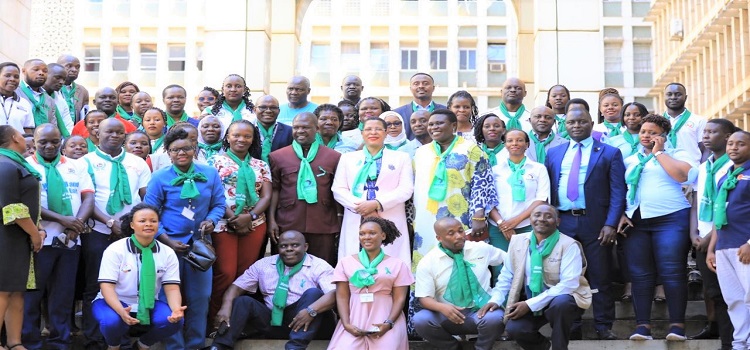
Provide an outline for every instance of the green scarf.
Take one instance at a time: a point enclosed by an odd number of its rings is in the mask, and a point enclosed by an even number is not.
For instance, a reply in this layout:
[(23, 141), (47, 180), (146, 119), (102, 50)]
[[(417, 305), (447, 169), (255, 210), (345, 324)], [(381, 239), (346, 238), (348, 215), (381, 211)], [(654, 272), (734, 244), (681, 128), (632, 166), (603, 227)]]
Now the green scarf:
[(317, 203), (318, 199), (317, 186), (316, 179), (310, 164), (314, 159), (318, 152), (320, 144), (317, 140), (312, 143), (306, 157), (303, 156), (303, 151), (301, 146), (295, 139), (291, 144), (296, 155), (301, 161), (297, 181), (297, 191), (298, 199), (304, 200), (309, 204)]
[(133, 109), (133, 113), (130, 120), (136, 127), (138, 127), (142, 125), (142, 116), (139, 116), (135, 110), (136, 109)]
[(238, 105), (237, 109), (232, 109), (226, 101), (223, 102), (222, 107), (223, 108), (231, 112), (233, 116), (232, 118), (232, 122), (234, 122), (242, 119), (242, 113), (241, 115), (242, 110), (246, 108), (246, 104), (244, 100)]
[(470, 308), (475, 311), (485, 305), (489, 301), (490, 296), (482, 287), (471, 267), (475, 266), (464, 260), (463, 251), (455, 253), (443, 247), (442, 243), (438, 243), (438, 248), (453, 260), (453, 264), (447, 288), (444, 297), (445, 300), (459, 307)]
[(75, 108), (75, 104), (78, 100), (75, 94), (77, 86), (73, 81), (69, 87), (65, 86), (61, 87), (61, 92), (62, 92), (69, 109), (74, 125), (77, 121), (77, 117)]
[(626, 183), (631, 186), (629, 191), (628, 196), (629, 203), (634, 204), (637, 191), (642, 172), (647, 162), (651, 160), (654, 156), (653, 152), (646, 156), (641, 153), (637, 154), (640, 161), (638, 165), (634, 169), (626, 178)]
[[(431, 114), (435, 109), (435, 105), (434, 101), (431, 101), (427, 108), (421, 110), (426, 110), (430, 112)], [(418, 103), (412, 102), (412, 112), (415, 112), (421, 109), (420, 107), (422, 107), (417, 104)]]
[(65, 125), (65, 124), (60, 112), (56, 106), (55, 105), (55, 110), (56, 122), (58, 129), (60, 132), (63, 139), (70, 137), (70, 133)]
[(245, 207), (251, 208), (255, 206), (259, 199), (255, 189), (256, 180), (256, 176), (254, 171), (249, 164), (252, 159), (251, 155), (248, 152), (243, 161), (229, 149), (225, 154), (238, 165), (239, 169), (237, 173), (237, 183), (235, 195), (236, 208), (234, 212), (235, 215), (239, 215)]
[(434, 166), (434, 175), (429, 188), (428, 195), (429, 199), (436, 202), (440, 202), (444, 200), (447, 194), (448, 188), (448, 183), (446, 163), (446, 159), (451, 153), (453, 149), (460, 137), (454, 136), (453, 140), (445, 152), (441, 152), (441, 146), (435, 141), (432, 142), (433, 149), (437, 160)]
[(520, 119), (525, 111), (525, 106), (522, 104), (516, 112), (514, 116), (511, 116), (504, 102), (501, 102), (499, 108), (501, 112), (504, 116), (508, 118), (507, 127), (508, 130), (513, 129), (517, 129), (521, 130), (522, 126), (520, 122)]
[(511, 175), (507, 180), (512, 190), (512, 198), (514, 202), (524, 202), (526, 199), (526, 191), (525, 184), (523, 176), (526, 173), (524, 168), (526, 161), (527, 157), (524, 157), (519, 164), (515, 164), (512, 160), (508, 159), (508, 164), (511, 170)]
[[(118, 104), (116, 107), (116, 111), (120, 116), (122, 118), (129, 121), (133, 118), (132, 117), (122, 106)], [(133, 112), (134, 114), (136, 113), (134, 112)]]
[(360, 121), (358, 125), (358, 129), (361, 131), (363, 131), (364, 127), (364, 122), (362, 122)]
[(726, 178), (717, 195), (714, 204), (714, 224), (716, 229), (720, 229), (728, 223), (726, 210), (729, 191), (735, 188), (738, 182), (737, 176), (746, 169), (742, 167), (737, 167), (733, 172), (727, 173)]
[(95, 148), (96, 154), (103, 159), (109, 161), (112, 166), (110, 178), (110, 195), (106, 207), (106, 212), (111, 215), (118, 213), (123, 209), (125, 204), (132, 204), (132, 198), (128, 175), (126, 171), (125, 167), (122, 163), (127, 153), (123, 149), (118, 157), (112, 157), (109, 155), (102, 152), (99, 148)]
[(544, 164), (546, 159), (546, 146), (550, 144), (554, 139), (555, 135), (552, 131), (544, 141), (540, 141), (537, 136), (533, 131), (529, 133), (530, 138), (535, 145), (536, 155), (536, 162)]
[(563, 138), (568, 139), (569, 139), (569, 136), (565, 126), (565, 120), (566, 120), (564, 116), (562, 117), (555, 115), (555, 120), (557, 121), (558, 125), (557, 130), (558, 128), (558, 135)]
[(637, 147), (639, 144), (639, 136), (637, 133), (634, 137), (629, 131), (626, 131), (622, 133), (623, 137), (630, 146), (631, 148), (630, 156), (636, 153), (638, 149)]
[(529, 288), (532, 295), (528, 297), (532, 298), (540, 294), (543, 290), (543, 260), (550, 255), (556, 244), (558, 243), (560, 236), (559, 230), (555, 230), (549, 237), (544, 240), (543, 247), (541, 253), (537, 248), (538, 242), (535, 234), (532, 230), (530, 237), (530, 265)]
[[(166, 123), (167, 123), (167, 127), (168, 129), (170, 128), (176, 123), (171, 115), (167, 114)], [(186, 122), (190, 119), (188, 115), (184, 110), (178, 122)]]
[(621, 134), (621, 124), (620, 122), (613, 124), (609, 122), (606, 120), (604, 120), (603, 123), (608, 130), (609, 130), (608, 137), (612, 138), (610, 137), (616, 136)]
[(334, 149), (336, 145), (339, 141), (340, 137), (339, 133), (336, 133), (330, 140), (327, 144), (324, 141), (320, 133), (316, 133), (316, 141), (322, 144), (331, 149)]
[(134, 245), (140, 250), (141, 256), (141, 265), (138, 288), (138, 309), (136, 317), (142, 325), (151, 325), (151, 319), (150, 315), (154, 308), (155, 304), (156, 267), (152, 249), (155, 245), (157, 241), (153, 240), (148, 246), (141, 245), (137, 240), (135, 235), (131, 235), (130, 238)]
[(33, 92), (25, 81), (22, 81), (20, 84), (21, 90), (33, 105), (33, 114), (35, 126), (50, 122), (47, 114), (48, 110), (48, 106), (46, 104), (45, 94), (41, 93), (38, 100), (35, 97)]
[(279, 279), (274, 293), (272, 302), (273, 306), (270, 325), (273, 326), (281, 326), (283, 320), (284, 312), (288, 295), (289, 284), (290, 278), (301, 270), (307, 255), (305, 254), (300, 262), (293, 266), (287, 274), (284, 274), (285, 266), (280, 256), (277, 259), (276, 266)]
[(375, 281), (374, 275), (378, 274), (377, 266), (381, 263), (385, 256), (384, 252), (381, 248), (380, 252), (373, 261), (370, 261), (368, 254), (364, 249), (361, 249), (358, 254), (359, 260), (364, 268), (356, 271), (352, 275), (349, 280), (351, 284), (360, 289), (374, 285)]
[(165, 135), (163, 134), (158, 138), (157, 138), (151, 148), (151, 154), (155, 153), (155, 151), (162, 147)]
[(30, 164), (25, 160), (21, 154), (13, 150), (5, 148), (0, 148), (0, 154), (14, 161), (23, 167), (32, 175), (38, 180), (41, 180), (41, 174)]
[(48, 209), (63, 216), (72, 216), (73, 214), (70, 195), (66, 189), (64, 181), (59, 171), (56, 167), (59, 163), (61, 156), (58, 154), (56, 158), (50, 162), (48, 162), (37, 152), (35, 155), (37, 162), (45, 168), (45, 177), (47, 184), (47, 195)]
[(220, 152), (223, 146), (221, 141), (219, 141), (213, 144), (199, 143), (198, 144), (198, 148), (202, 150), (206, 153), (206, 159), (210, 158), (214, 155)]
[(171, 166), (178, 176), (173, 179), (169, 185), (176, 186), (182, 185), (180, 196), (181, 199), (195, 199), (199, 197), (200, 193), (197, 188), (196, 181), (207, 182), (207, 177), (202, 173), (196, 173), (195, 170), (194, 164), (191, 164), (187, 172), (182, 172), (179, 168), (174, 165)]
[(710, 158), (706, 163), (706, 170), (707, 174), (702, 197), (700, 201), (699, 214), (699, 221), (712, 222), (713, 218), (714, 199), (716, 198), (716, 173), (730, 160), (726, 153), (712, 162)]
[[(668, 137), (672, 147), (675, 148), (677, 147), (677, 134), (691, 116), (691, 112), (686, 108), (680, 117), (679, 115), (679, 119), (669, 132)], [(664, 112), (663, 116), (671, 122), (671, 118), (667, 112)]]
[(403, 146), (408, 142), (408, 139), (403, 141), (400, 144), (396, 145), (389, 144), (385, 144), (385, 147), (389, 149), (389, 150), (393, 150), (395, 151), (402, 147)]
[(501, 151), (504, 149), (504, 143), (501, 142), (496, 146), (494, 148), (490, 148), (484, 143), (481, 144), (481, 147), (484, 152), (488, 157), (488, 161), (491, 167), (497, 165), (497, 159), (496, 155)]
[(271, 153), (274, 134), (275, 134), (276, 124), (273, 125), (267, 129), (258, 121), (257, 125), (262, 137), (263, 137), (262, 143), (262, 147), (261, 158), (264, 162), (268, 163), (269, 162), (268, 158), (270, 153)]
[(383, 153), (383, 149), (380, 149), (376, 155), (372, 156), (366, 148), (361, 151), (365, 154), (365, 159), (364, 163), (358, 172), (355, 178), (354, 182), (352, 186), (352, 194), (357, 197), (360, 197), (362, 194), (364, 185), (368, 179), (373, 180), (377, 179), (378, 175), (377, 166), (376, 161), (382, 158)]
[(97, 145), (89, 138), (91, 137), (88, 137), (85, 139), (87, 143), (87, 149), (89, 153), (92, 152), (97, 149)]

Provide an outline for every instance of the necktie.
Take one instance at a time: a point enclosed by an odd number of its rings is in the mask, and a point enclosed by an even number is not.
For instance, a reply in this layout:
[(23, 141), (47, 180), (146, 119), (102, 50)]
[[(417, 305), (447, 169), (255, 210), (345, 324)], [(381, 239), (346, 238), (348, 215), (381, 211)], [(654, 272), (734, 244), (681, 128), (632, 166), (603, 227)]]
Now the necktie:
[(579, 195), (578, 187), (579, 185), (579, 175), (581, 163), (582, 153), (582, 143), (578, 143), (573, 147), (577, 148), (576, 154), (573, 159), (568, 180), (567, 192), (567, 196), (569, 200), (574, 201), (578, 199)]

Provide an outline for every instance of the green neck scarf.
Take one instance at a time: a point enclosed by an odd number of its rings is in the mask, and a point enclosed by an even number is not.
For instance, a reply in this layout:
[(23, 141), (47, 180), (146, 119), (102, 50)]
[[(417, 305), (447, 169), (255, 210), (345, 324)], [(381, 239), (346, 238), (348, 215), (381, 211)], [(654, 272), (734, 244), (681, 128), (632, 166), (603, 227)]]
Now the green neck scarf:
[(272, 149), (273, 139), (275, 132), (277, 124), (275, 123), (267, 129), (259, 122), (257, 124), (259, 130), (262, 137), (262, 147), (261, 158), (264, 162), (268, 163), (268, 158), (270, 153)]
[(129, 237), (133, 243), (139, 250), (141, 254), (141, 265), (138, 289), (138, 309), (136, 318), (140, 321), (140, 324), (147, 325), (151, 325), (151, 319), (150, 315), (154, 308), (155, 304), (156, 266), (152, 248), (155, 246), (156, 242), (154, 239), (148, 246), (144, 246), (139, 243), (134, 234)]
[(501, 142), (496, 146), (494, 148), (490, 148), (484, 143), (481, 144), (481, 147), (484, 152), (488, 157), (488, 161), (491, 167), (497, 165), (497, 159), (496, 155), (501, 151), (504, 149), (504, 143)]
[(75, 108), (75, 104), (78, 100), (75, 95), (77, 86), (73, 81), (70, 86), (62, 86), (61, 91), (68, 106), (72, 120), (74, 124), (77, 122), (77, 114)]
[(95, 148), (96, 154), (103, 159), (109, 161), (112, 166), (110, 178), (110, 195), (106, 207), (106, 212), (111, 215), (114, 215), (122, 210), (125, 204), (132, 204), (132, 198), (128, 175), (122, 162), (127, 154), (123, 148), (118, 156), (114, 157), (102, 152), (99, 148)]
[(475, 311), (485, 305), (489, 301), (490, 296), (482, 287), (472, 269), (470, 268), (474, 265), (464, 260), (463, 251), (455, 253), (443, 247), (442, 243), (438, 243), (438, 248), (453, 260), (453, 264), (449, 280), (448, 286), (444, 295), (445, 300), (459, 307), (470, 308)]
[(241, 113), (243, 109), (246, 109), (246, 104), (244, 100), (238, 105), (237, 109), (232, 109), (226, 101), (223, 102), (222, 107), (227, 110), (231, 112), (233, 116), (232, 118), (232, 122), (234, 122), (242, 119), (242, 113)]
[(515, 164), (512, 160), (508, 159), (508, 164), (511, 170), (511, 175), (507, 180), (512, 190), (512, 198), (514, 202), (524, 202), (526, 199), (526, 191), (524, 179), (523, 177), (525, 173), (524, 167), (526, 162), (527, 157), (524, 157), (519, 164)]
[(568, 139), (569, 139), (569, 136), (565, 126), (565, 119), (564, 113), (563, 116), (555, 115), (555, 119), (558, 125), (557, 124), (558, 135), (563, 138)]
[(434, 166), (434, 175), (428, 191), (428, 198), (437, 202), (443, 201), (447, 195), (448, 187), (447, 169), (446, 164), (446, 159), (453, 149), (460, 137), (454, 136), (453, 140), (445, 152), (441, 152), (441, 146), (435, 141), (432, 142), (433, 149), (437, 160)]
[(356, 175), (352, 188), (352, 194), (357, 197), (362, 197), (364, 185), (368, 179), (373, 180), (377, 179), (378, 175), (377, 166), (377, 160), (382, 158), (383, 149), (380, 149), (376, 155), (373, 157), (365, 147), (362, 151), (365, 155), (365, 159), (364, 163)]
[(501, 102), (499, 108), (501, 112), (504, 116), (508, 118), (507, 127), (508, 130), (513, 129), (522, 129), (522, 126), (520, 122), (520, 119), (525, 111), (525, 106), (522, 104), (515, 113), (514, 116), (511, 116), (504, 102)]
[(610, 137), (616, 136), (621, 134), (621, 124), (620, 122), (613, 124), (606, 120), (604, 120), (603, 123), (608, 130), (608, 137), (612, 138)]
[(56, 158), (50, 162), (48, 162), (36, 152), (35, 156), (38, 163), (44, 167), (45, 171), (45, 177), (47, 184), (47, 195), (48, 209), (63, 216), (72, 216), (73, 214), (70, 195), (66, 189), (64, 181), (59, 171), (56, 167), (60, 162), (61, 156), (58, 154)]
[(187, 172), (182, 172), (179, 168), (174, 165), (171, 166), (178, 176), (171, 181), (169, 185), (176, 186), (182, 185), (180, 196), (181, 199), (195, 199), (199, 197), (200, 193), (195, 182), (198, 181), (203, 182), (207, 182), (207, 177), (202, 173), (195, 173), (194, 164), (191, 164)]
[(549, 256), (557, 243), (558, 243), (561, 234), (558, 229), (548, 237), (544, 241), (541, 253), (537, 248), (538, 243), (535, 233), (532, 231), (530, 239), (530, 265), (529, 288), (532, 295), (528, 297), (532, 298), (540, 294), (543, 290), (543, 259)]
[[(425, 109), (431, 113), (433, 112), (435, 108), (435, 104), (434, 101), (431, 101), (427, 108)], [(412, 102), (412, 112), (416, 112), (416, 111), (420, 110), (421, 106), (414, 102)]]
[(256, 178), (255, 173), (249, 164), (252, 158), (248, 151), (248, 153), (242, 160), (230, 150), (227, 150), (226, 155), (236, 163), (239, 167), (237, 174), (237, 183), (235, 195), (236, 208), (234, 212), (235, 215), (239, 215), (245, 207), (252, 208), (258, 202), (259, 197), (255, 190)]
[(385, 147), (389, 149), (390, 150), (397, 150), (403, 146), (408, 142), (408, 139), (407, 139), (398, 144), (385, 144)]
[(58, 106), (55, 106), (55, 109), (56, 123), (59, 131), (64, 140), (70, 136), (70, 133), (65, 125), (64, 121), (60, 112), (57, 107)]
[(325, 143), (320, 133), (316, 133), (316, 141), (322, 144), (331, 149), (334, 149), (336, 145), (339, 141), (340, 137), (338, 133), (333, 136), (328, 143)]
[(283, 319), (284, 312), (288, 295), (289, 284), (290, 278), (301, 270), (307, 255), (305, 254), (300, 262), (293, 266), (287, 274), (284, 274), (285, 266), (280, 256), (277, 258), (276, 266), (279, 279), (274, 293), (272, 302), (273, 306), (270, 325), (273, 326), (281, 326)]
[(34, 94), (30, 87), (25, 81), (21, 81), (20, 86), (21, 90), (33, 105), (33, 113), (34, 121), (36, 126), (49, 122), (49, 119), (47, 115), (48, 110), (48, 106), (46, 104), (46, 98), (44, 93), (39, 94), (39, 99), (35, 98)]
[[(170, 128), (176, 123), (171, 115), (167, 114), (166, 123), (167, 123), (167, 127), (168, 129)], [(189, 117), (185, 111), (183, 111), (182, 115), (178, 121), (179, 122), (187, 122), (189, 119)]]
[(214, 155), (220, 152), (223, 146), (221, 141), (219, 141), (212, 144), (201, 143), (199, 142), (198, 144), (198, 148), (202, 150), (206, 153), (206, 159), (210, 158)]
[(142, 116), (139, 116), (135, 110), (134, 108), (130, 121), (133, 122), (134, 122), (135, 126), (137, 127), (142, 125)]
[(623, 137), (630, 146), (631, 148), (630, 156), (636, 153), (638, 148), (637, 147), (639, 144), (639, 136), (637, 133), (634, 137), (630, 132), (626, 130), (626, 131), (622, 133)]
[(716, 229), (720, 229), (728, 223), (726, 210), (729, 191), (735, 188), (738, 182), (737, 176), (746, 169), (742, 167), (737, 167), (734, 171), (727, 173), (726, 178), (717, 195), (714, 205), (714, 224)]
[(653, 152), (646, 156), (641, 153), (638, 153), (639, 163), (630, 174), (626, 177), (626, 183), (631, 186), (628, 193), (628, 197), (629, 203), (634, 204), (637, 191), (640, 179), (645, 166), (650, 160), (654, 158)]
[(546, 146), (550, 144), (554, 139), (555, 135), (552, 131), (544, 141), (540, 141), (536, 134), (533, 132), (529, 133), (530, 138), (535, 145), (536, 157), (536, 162), (544, 164), (546, 159)]
[(384, 252), (381, 248), (380, 252), (373, 261), (370, 261), (368, 254), (364, 249), (361, 249), (358, 254), (359, 260), (364, 268), (356, 271), (352, 275), (349, 280), (351, 284), (360, 289), (374, 285), (375, 281), (374, 275), (378, 274), (377, 266), (381, 263), (385, 256)]
[(301, 161), (297, 181), (297, 194), (299, 200), (304, 200), (309, 204), (317, 203), (318, 199), (317, 186), (316, 179), (310, 163), (313, 161), (319, 150), (320, 144), (317, 140), (312, 143), (306, 157), (303, 155), (303, 151), (301, 146), (295, 139), (292, 144), (293, 149), (296, 155)]
[(362, 122), (360, 121), (358, 125), (358, 129), (361, 131), (363, 131), (364, 127), (364, 122)]
[[(122, 118), (129, 121), (133, 118), (132, 117), (122, 106), (118, 104), (116, 107), (116, 111), (120, 116)], [(135, 114), (135, 112), (132, 113)]]
[(30, 164), (25, 160), (21, 154), (13, 150), (5, 148), (0, 148), (0, 154), (14, 161), (23, 167), (38, 180), (41, 180), (41, 174)]
[[(669, 132), (668, 137), (672, 147), (677, 148), (677, 134), (691, 116), (691, 112), (686, 108), (683, 113), (679, 117), (679, 119)], [(671, 122), (671, 118), (667, 112), (664, 112), (663, 116)]]
[(699, 214), (699, 221), (712, 222), (713, 218), (714, 199), (716, 198), (716, 174), (725, 164), (729, 162), (729, 158), (726, 153), (713, 161), (709, 158), (706, 163), (707, 176), (704, 185), (703, 195), (700, 201)]
[(87, 143), (87, 149), (89, 153), (92, 152), (93, 152), (96, 150), (97, 146), (90, 138), (91, 137), (88, 137), (85, 139)]
[(163, 134), (158, 138), (156, 139), (151, 148), (151, 154), (155, 153), (156, 151), (157, 150), (162, 147), (165, 135)]

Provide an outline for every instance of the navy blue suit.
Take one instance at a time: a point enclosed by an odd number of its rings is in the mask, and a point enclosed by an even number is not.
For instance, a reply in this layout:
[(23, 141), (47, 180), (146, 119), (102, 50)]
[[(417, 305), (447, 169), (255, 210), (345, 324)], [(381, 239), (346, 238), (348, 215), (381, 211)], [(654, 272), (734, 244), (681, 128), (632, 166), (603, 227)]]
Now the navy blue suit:
[(272, 143), (271, 152), (275, 151), (275, 150), (283, 148), (292, 144), (293, 138), (292, 131), (292, 127), (283, 123), (277, 123), (278, 126), (273, 139)]
[[(414, 102), (410, 102), (393, 110), (395, 112), (399, 114), (403, 118), (404, 124), (404, 128), (408, 139), (412, 141), (415, 137), (410, 128), (410, 117), (413, 112), (412, 103)], [(447, 108), (446, 106), (441, 104), (435, 103), (435, 107), (434, 110)]]
[[(625, 209), (627, 188), (624, 177), (625, 170), (622, 156), (618, 149), (594, 140), (584, 184), (584, 192), (586, 207), (586, 215), (574, 216), (569, 213), (561, 213), (559, 231), (581, 242), (588, 262), (587, 277), (592, 289), (599, 289), (593, 296), (595, 327), (597, 331), (611, 328), (615, 317), (614, 300), (610, 292), (611, 279), (610, 272), (612, 246), (600, 246), (598, 237), (604, 225), (616, 228)], [(550, 199), (553, 206), (559, 207), (559, 197), (558, 188), (561, 175), (561, 164), (570, 144), (566, 143), (549, 149), (545, 164), (549, 173), (551, 193)]]

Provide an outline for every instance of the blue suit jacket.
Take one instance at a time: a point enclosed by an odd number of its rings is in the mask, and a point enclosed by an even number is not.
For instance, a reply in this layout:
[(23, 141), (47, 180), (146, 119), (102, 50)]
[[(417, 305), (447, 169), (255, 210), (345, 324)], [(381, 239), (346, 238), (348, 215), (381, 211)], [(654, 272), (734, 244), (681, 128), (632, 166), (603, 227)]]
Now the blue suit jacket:
[(278, 126), (272, 142), (271, 152), (283, 148), (292, 144), (293, 138), (292, 131), (292, 127), (287, 125), (283, 123), (277, 123)]
[[(621, 216), (625, 210), (627, 189), (624, 176), (625, 169), (621, 152), (616, 148), (594, 140), (589, 161), (584, 187), (586, 207), (586, 215), (578, 220), (584, 220), (585, 226), (578, 226), (590, 228), (591, 232), (598, 234), (602, 227), (606, 225), (617, 228)], [(550, 179), (551, 197), (551, 203), (555, 208), (559, 206), (558, 188), (561, 175), (561, 164), (570, 143), (566, 143), (549, 149), (545, 163)]]
[[(408, 139), (413, 140), (414, 136), (410, 128), (410, 117), (413, 112), (412, 106), (412, 102), (410, 102), (393, 110), (395, 112), (399, 114), (403, 118), (404, 122), (404, 128)], [(435, 103), (435, 110), (439, 109), (443, 109), (447, 108), (446, 106), (441, 104)]]

